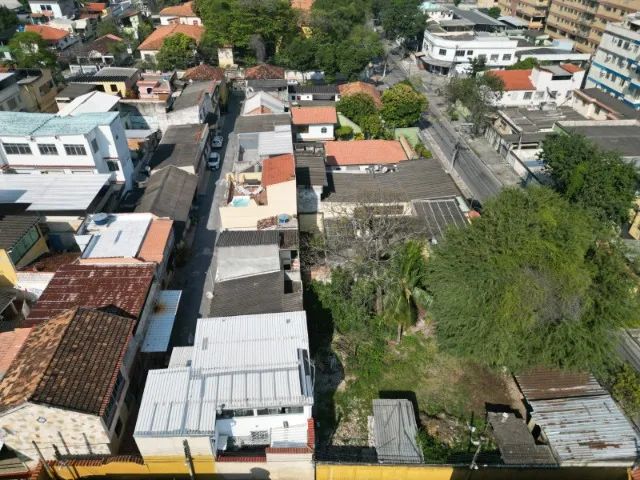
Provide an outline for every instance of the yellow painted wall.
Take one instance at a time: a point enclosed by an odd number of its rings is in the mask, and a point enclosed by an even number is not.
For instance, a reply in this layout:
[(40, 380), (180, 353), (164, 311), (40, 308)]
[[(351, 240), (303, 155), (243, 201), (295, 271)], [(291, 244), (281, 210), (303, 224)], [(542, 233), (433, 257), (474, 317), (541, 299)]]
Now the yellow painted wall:
[(30, 250), (26, 252), (22, 259), (15, 265), (19, 268), (23, 267), (29, 264), (41, 256), (49, 251), (45, 238), (41, 236), (37, 241), (31, 248)]
[(10, 287), (14, 286), (17, 282), (17, 274), (14, 266), (6, 251), (4, 249), (0, 249), (0, 287)]

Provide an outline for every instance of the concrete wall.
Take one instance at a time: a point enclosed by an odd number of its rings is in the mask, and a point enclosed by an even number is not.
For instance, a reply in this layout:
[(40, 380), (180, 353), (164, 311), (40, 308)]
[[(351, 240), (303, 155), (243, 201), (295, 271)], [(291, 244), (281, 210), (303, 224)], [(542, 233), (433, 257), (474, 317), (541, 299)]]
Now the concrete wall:
[(257, 462), (253, 463), (249, 462), (226, 462), (218, 461), (216, 464), (216, 478), (233, 480), (241, 478), (260, 480), (314, 480), (315, 475), (313, 462), (308, 460), (303, 455), (299, 461), (279, 461)]
[(283, 429), (284, 422), (288, 422), (290, 428), (302, 425), (306, 428), (308, 419), (311, 418), (311, 407), (305, 407), (302, 413), (276, 415), (258, 415), (243, 417), (234, 417), (229, 419), (219, 418), (216, 419), (216, 430), (219, 435), (235, 436), (239, 437), (248, 436), (254, 431), (277, 429)]
[(312, 125), (308, 126), (308, 130), (305, 132), (300, 132), (296, 134), (296, 136), (298, 141), (319, 141), (334, 140), (334, 124), (327, 124), (325, 125)]
[(135, 436), (134, 438), (137, 446), (142, 456), (146, 459), (150, 457), (183, 456), (184, 452), (183, 441), (187, 439), (192, 456), (201, 456), (208, 457), (213, 463), (213, 457), (214, 453), (212, 448), (211, 437), (207, 436), (193, 436), (160, 437), (155, 437)]
[(264, 273), (274, 272), (280, 270), (279, 246), (275, 244), (271, 245), (257, 245), (225, 247), (219, 247), (219, 252), (217, 264), (216, 281), (222, 281)]
[(13, 287), (17, 282), (17, 275), (16, 270), (12, 262), (7, 253), (5, 249), (0, 249), (0, 287)]

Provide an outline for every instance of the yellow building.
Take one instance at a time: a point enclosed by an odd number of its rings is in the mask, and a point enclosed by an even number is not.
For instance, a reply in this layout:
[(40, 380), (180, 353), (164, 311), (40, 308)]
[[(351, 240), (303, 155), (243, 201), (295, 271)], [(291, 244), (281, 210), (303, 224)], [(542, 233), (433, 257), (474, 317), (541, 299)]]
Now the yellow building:
[(137, 68), (114, 67), (106, 67), (93, 74), (80, 75), (73, 78), (70, 83), (80, 83), (97, 85), (99, 91), (118, 96), (124, 98), (131, 94), (134, 90), (136, 83), (140, 77), (140, 72)]
[(35, 216), (20, 215), (0, 217), (0, 249), (5, 251), (9, 259), (15, 266), (19, 268), (27, 265), (45, 253), (49, 251), (44, 235), (39, 225), (39, 217)]
[(545, 20), (547, 16), (549, 8), (550, 0), (498, 0), (497, 5), (501, 10), (502, 15), (514, 16), (529, 23), (528, 28), (536, 30), (544, 28)]

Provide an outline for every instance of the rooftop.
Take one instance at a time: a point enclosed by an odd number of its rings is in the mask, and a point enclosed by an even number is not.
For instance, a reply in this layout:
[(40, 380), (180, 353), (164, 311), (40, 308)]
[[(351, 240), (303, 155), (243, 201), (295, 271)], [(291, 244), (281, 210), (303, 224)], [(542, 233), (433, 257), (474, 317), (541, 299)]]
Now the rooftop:
[(189, 83), (182, 91), (173, 104), (173, 109), (178, 110), (192, 107), (200, 105), (205, 98), (206, 94), (213, 96), (215, 89), (218, 84), (218, 82), (214, 80), (208, 81), (201, 81)]
[(488, 412), (487, 415), (489, 424), (491, 425), (496, 443), (500, 451), (503, 462), (507, 465), (556, 465), (557, 463), (550, 449), (547, 445), (536, 444), (533, 436), (523, 419), (516, 417), (513, 413), (499, 412)]
[(78, 47), (77, 51), (81, 52), (85, 54), (89, 54), (92, 52), (97, 52), (103, 55), (113, 54), (113, 46), (122, 44), (124, 39), (113, 34), (106, 34)]
[(158, 170), (149, 178), (143, 195), (137, 207), (135, 212), (149, 212), (161, 217), (167, 217), (179, 222), (184, 222), (188, 220), (190, 210), (197, 187), (198, 180), (196, 176), (185, 171), (175, 166), (168, 166)]
[(574, 132), (586, 137), (604, 150), (615, 151), (625, 157), (629, 158), (640, 157), (640, 123), (636, 120), (608, 120), (606, 121), (582, 121), (566, 122), (562, 121), (557, 124), (562, 130)]
[(267, 80), (271, 79), (278, 80), (284, 79), (284, 75), (285, 71), (284, 68), (272, 65), (266, 64), (259, 64), (259, 65), (252, 67), (246, 69), (244, 74), (246, 80)]
[(165, 39), (170, 36), (181, 33), (193, 39), (198, 44), (204, 34), (204, 27), (196, 25), (172, 24), (171, 25), (159, 26), (136, 48), (139, 50), (160, 50)]
[(193, 9), (193, 0), (185, 3), (177, 5), (166, 7), (159, 11), (159, 16), (184, 17), (197, 17)]
[(91, 91), (91, 92), (78, 96), (69, 103), (61, 108), (57, 114), (62, 117), (82, 115), (86, 113), (105, 112), (111, 111), (119, 102), (119, 96), (107, 94), (99, 91)]
[(532, 69), (527, 69), (523, 70), (491, 70), (489, 74), (499, 78), (504, 82), (504, 91), (536, 90), (536, 89), (531, 80)]
[(23, 137), (53, 136), (60, 135), (81, 135), (89, 133), (99, 126), (104, 125), (109, 125), (119, 117), (118, 112), (85, 113), (73, 116), (60, 116), (56, 114), (20, 112), (0, 111), (0, 135), (6, 137), (16, 136)]
[(560, 107), (548, 110), (535, 109), (530, 110), (524, 107), (513, 107), (500, 110), (500, 113), (512, 124), (518, 127), (525, 133), (535, 133), (543, 131), (551, 131), (554, 125), (559, 121), (574, 120), (584, 120), (584, 117), (570, 107)]
[(279, 232), (276, 230), (224, 230), (218, 235), (216, 243), (216, 248), (231, 247), (254, 246), (273, 245), (279, 245)]
[[(221, 254), (218, 257), (217, 268), (215, 277), (217, 282), (224, 282), (236, 279), (269, 273), (278, 272), (281, 268), (279, 241), (279, 236), (277, 231), (268, 231), (276, 235), (270, 235), (272, 242), (259, 244), (235, 245), (230, 245), (227, 247), (221, 247), (218, 242), (218, 248), (228, 248), (226, 251), (220, 250)], [(259, 232), (249, 232), (256, 234), (255, 237), (260, 237)], [(265, 235), (262, 239), (258, 238), (255, 240), (267, 240)], [(247, 237), (243, 240), (250, 240)]]
[(498, 29), (504, 28), (504, 25), (499, 21), (487, 15), (476, 9), (463, 9), (452, 6), (449, 7), (457, 18), (465, 19), (471, 22), (475, 25), (479, 25), (495, 27), (500, 28)]
[(335, 124), (338, 122), (336, 108), (331, 106), (319, 106), (315, 107), (310, 106), (306, 107), (291, 107), (292, 125), (314, 125)]
[(27, 319), (28, 324), (35, 325), (45, 321), (69, 309), (80, 307), (100, 309), (135, 319), (140, 317), (153, 281), (155, 272), (155, 265), (150, 263), (132, 265), (82, 265), (74, 264), (64, 265), (59, 268), (31, 311)]
[(374, 85), (360, 81), (359, 81), (342, 84), (338, 86), (339, 92), (341, 96), (346, 96), (363, 93), (371, 96), (378, 107), (382, 105), (381, 99), (381, 95)]
[(309, 186), (327, 186), (327, 178), (324, 154), (323, 153), (311, 154), (301, 153), (295, 152), (296, 170), (296, 180), (298, 185)]
[(574, 372), (543, 369), (539, 368), (515, 375), (517, 382), (521, 390), (527, 401), (548, 400), (560, 398), (606, 395), (606, 391), (597, 381), (593, 375), (587, 372)]
[(379, 463), (403, 464), (412, 463), (423, 463), (422, 449), (418, 446), (417, 437), (418, 430), (413, 406), (409, 400), (401, 399), (373, 399), (373, 412), (375, 443), (375, 447)]
[(138, 252), (138, 258), (146, 262), (162, 263), (165, 259), (164, 255), (171, 238), (173, 226), (173, 220), (166, 218), (154, 218), (148, 228), (147, 232)]
[(187, 68), (181, 80), (204, 81), (212, 81), (223, 82), (225, 79), (224, 69), (206, 64), (200, 64), (196, 66), (188, 69)]
[(234, 133), (249, 133), (273, 131), (276, 126), (289, 125), (291, 124), (291, 118), (289, 114), (286, 113), (282, 114), (269, 114), (261, 115), (241, 116), (236, 119)]
[(9, 408), (30, 401), (101, 416), (107, 407), (120, 365), (134, 328), (135, 321), (101, 311), (79, 308), (64, 311), (34, 328), (0, 384), (0, 408)]
[(182, 124), (180, 125), (172, 125), (167, 128), (157, 148), (149, 161), (149, 165), (154, 173), (158, 170), (167, 166), (186, 167), (193, 168), (194, 172), (197, 172), (201, 159), (202, 150), (201, 149), (205, 136), (208, 136), (208, 129), (206, 125), (202, 124)]
[(640, 111), (636, 110), (613, 96), (597, 88), (587, 88), (589, 89), (577, 90), (574, 91), (574, 95), (581, 98), (586, 98), (615, 113), (622, 119), (640, 119)]
[(249, 95), (245, 100), (242, 109), (242, 115), (269, 114), (281, 114), (285, 112), (285, 106), (283, 101), (267, 92), (260, 91)]
[(362, 140), (358, 141), (331, 141), (325, 143), (326, 157), (326, 165), (333, 166), (364, 165), (395, 164), (407, 160), (407, 156), (400, 142), (393, 140)]
[(0, 215), (0, 248), (9, 251), (25, 236), (30, 229), (38, 224), (40, 219), (38, 216), (12, 215)]
[(56, 95), (56, 99), (68, 99), (72, 100), (77, 97), (98, 89), (96, 85), (81, 83), (70, 83), (62, 90)]
[(38, 212), (87, 212), (105, 185), (109, 183), (112, 175), (106, 174), (70, 175), (60, 174), (38, 175), (7, 175), (0, 175), (0, 204), (25, 205), (27, 211)]
[(308, 84), (304, 85), (290, 85), (288, 89), (290, 93), (301, 94), (332, 94), (334, 95), (339, 93), (339, 87), (334, 84)]
[(463, 199), (453, 198), (448, 198), (444, 199), (424, 200), (415, 200), (413, 203), (413, 209), (420, 220), (423, 220), (426, 227), (426, 235), (428, 239), (435, 239), (440, 240), (446, 231), (450, 228), (459, 228), (467, 226), (469, 222), (465, 213), (462, 209), (460, 203)]
[(262, 175), (261, 182), (262, 186), (267, 187), (276, 184), (295, 180), (295, 164), (293, 154), (286, 154), (268, 158), (263, 161), (262, 168)]
[(114, 258), (136, 258), (146, 237), (153, 219), (152, 215), (148, 213), (101, 214), (89, 216), (76, 236), (76, 240), (82, 252), (81, 259)]
[(32, 32), (38, 34), (44, 41), (49, 42), (57, 42), (69, 36), (69, 32), (65, 30), (60, 29), (51, 27), (46, 25), (27, 24), (25, 27), (25, 32)]
[(161, 352), (165, 352), (168, 350), (171, 336), (182, 292), (181, 290), (163, 290), (158, 293), (152, 314), (149, 319), (149, 327), (141, 346), (141, 351), (146, 353)]

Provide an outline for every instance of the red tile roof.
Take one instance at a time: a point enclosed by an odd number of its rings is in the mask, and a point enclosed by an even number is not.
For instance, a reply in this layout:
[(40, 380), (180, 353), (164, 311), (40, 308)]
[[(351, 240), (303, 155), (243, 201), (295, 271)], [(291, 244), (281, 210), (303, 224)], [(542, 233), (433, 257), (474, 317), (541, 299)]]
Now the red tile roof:
[(284, 68), (272, 65), (266, 64), (261, 64), (256, 66), (245, 69), (245, 79), (257, 80), (278, 79), (284, 79), (284, 75), (285, 71)]
[(65, 30), (60, 29), (51, 27), (46, 25), (42, 25), (26, 24), (26, 32), (34, 32), (41, 36), (44, 41), (51, 42), (56, 42), (61, 40), (69, 36), (69, 32)]
[(160, 50), (165, 39), (170, 36), (181, 33), (190, 37), (199, 43), (204, 33), (204, 27), (196, 25), (172, 24), (173, 25), (159, 26), (138, 46), (138, 50)]
[(332, 106), (319, 106), (317, 107), (294, 107), (291, 109), (292, 121), (292, 125), (309, 125), (332, 124), (337, 124), (337, 117), (336, 108)]
[(312, 6), (313, 6), (314, 0), (291, 0), (291, 8), (296, 9), (307, 12), (311, 10)]
[(137, 319), (141, 314), (154, 277), (155, 265), (150, 263), (131, 265), (82, 265), (74, 264), (61, 266), (34, 306), (26, 321), (29, 326), (36, 325), (51, 318), (68, 309), (79, 307), (108, 309), (117, 314)]
[(536, 90), (530, 78), (532, 71), (530, 68), (525, 70), (493, 70), (487, 73), (502, 79), (504, 86), (504, 91)]
[(162, 9), (159, 13), (160, 16), (185, 17), (197, 17), (193, 9), (193, 0), (179, 5), (171, 6)]
[(135, 326), (135, 320), (92, 309), (73, 309), (65, 311), (48, 321), (34, 328), (0, 384), (0, 408), (7, 408), (31, 401), (102, 416), (109, 401), (123, 357)]
[(89, 12), (95, 12), (99, 13), (101, 12), (107, 8), (107, 4), (105, 3), (86, 3), (85, 5), (84, 3), (84, 8)]
[(295, 162), (292, 154), (285, 154), (265, 159), (263, 162), (262, 178), (261, 183), (264, 187), (293, 180), (295, 179)]
[(392, 140), (362, 140), (358, 141), (331, 141), (325, 143), (326, 161), (327, 165), (333, 166), (362, 165), (393, 164), (407, 160), (406, 154), (399, 141)]
[(16, 328), (11, 330), (0, 332), (0, 374), (4, 375), (15, 357), (16, 357), (27, 338), (32, 328)]
[(380, 92), (376, 89), (374, 85), (360, 81), (348, 83), (337, 86), (339, 90), (341, 96), (347, 96), (357, 94), (366, 94), (372, 97), (376, 105), (379, 107), (382, 105)]
[(171, 238), (173, 221), (165, 218), (155, 218), (151, 223), (140, 248), (138, 256), (142, 261), (151, 262), (162, 263), (166, 247)]
[(213, 80), (223, 82), (225, 78), (224, 69), (205, 64), (200, 64), (200, 65), (187, 69), (184, 74), (182, 78), (186, 80), (201, 81), (208, 81)]
[(576, 65), (572, 64), (561, 64), (560, 67), (568, 72), (573, 74), (579, 72), (584, 70), (580, 67)]

